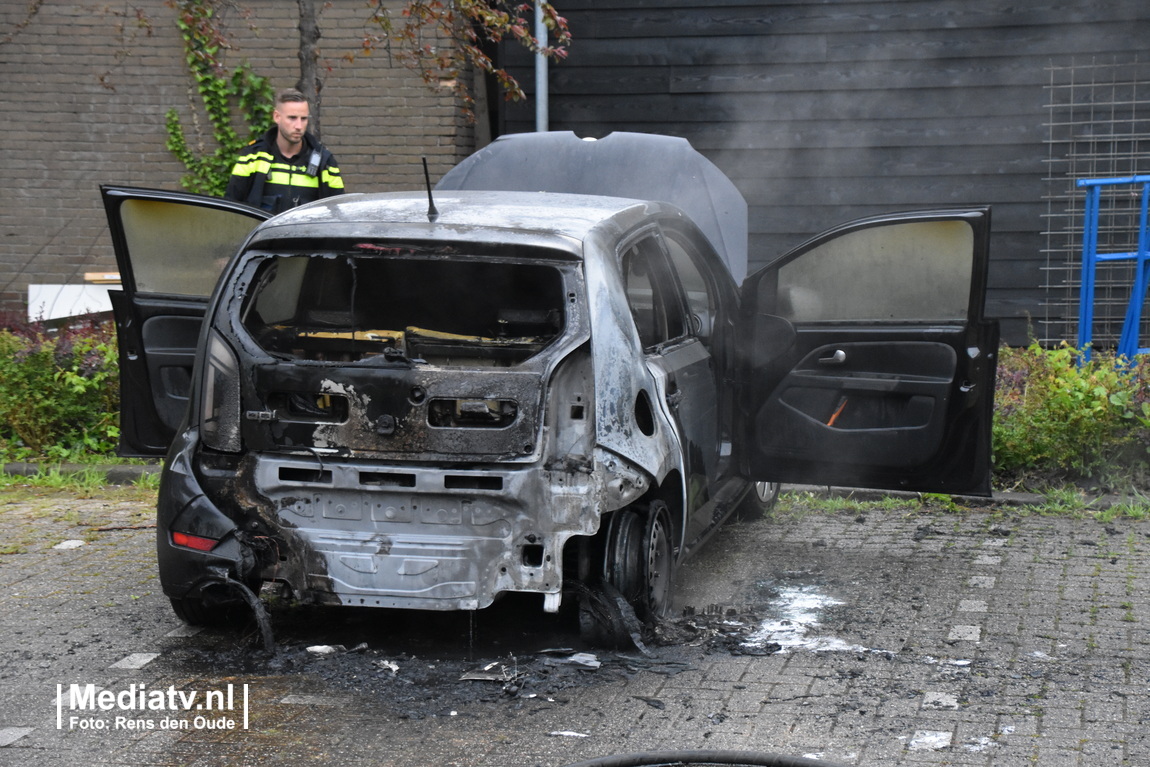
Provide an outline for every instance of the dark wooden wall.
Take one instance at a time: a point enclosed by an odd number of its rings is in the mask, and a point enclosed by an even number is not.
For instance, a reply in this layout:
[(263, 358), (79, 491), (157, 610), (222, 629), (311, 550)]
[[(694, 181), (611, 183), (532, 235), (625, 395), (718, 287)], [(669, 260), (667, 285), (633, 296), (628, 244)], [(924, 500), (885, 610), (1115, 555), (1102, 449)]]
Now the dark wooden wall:
[[(568, 61), (549, 66), (549, 128), (597, 137), (621, 129), (683, 136), (733, 178), (750, 203), (751, 263), (764, 263), (811, 235), (849, 219), (892, 210), (989, 203), (993, 206), (993, 255), (988, 312), (1002, 321), (1005, 340), (1025, 344), (1031, 319), (1042, 316), (1045, 291), (1043, 239), (1047, 169), (1050, 165), (1048, 87), (1051, 67), (1097, 56), (1136, 56), (1150, 45), (1150, 3), (1145, 0), (839, 0), (801, 2), (650, 0), (554, 0), (575, 36)], [(535, 130), (534, 99), (501, 107), (496, 129), (503, 133)], [(530, 57), (508, 50), (506, 60), (530, 94), (534, 87)]]

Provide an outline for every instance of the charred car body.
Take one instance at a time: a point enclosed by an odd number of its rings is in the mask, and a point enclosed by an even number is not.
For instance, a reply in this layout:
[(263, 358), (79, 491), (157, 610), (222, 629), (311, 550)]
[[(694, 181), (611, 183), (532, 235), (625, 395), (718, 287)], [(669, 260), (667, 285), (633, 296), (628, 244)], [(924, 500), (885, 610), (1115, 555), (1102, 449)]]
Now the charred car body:
[(670, 605), (673, 570), (741, 503), (770, 503), (772, 482), (789, 481), (988, 494), (989, 432), (997, 327), (982, 319), (989, 219), (987, 209), (928, 211), (867, 219), (815, 238), (744, 281), (747, 209), (731, 182), (681, 140), (624, 133), (588, 143), (565, 133), (502, 138), (455, 169), (431, 193), (346, 195), (274, 216), (215, 198), (109, 186), (102, 189), (125, 288), (113, 296), (121, 348), (123, 454), (167, 454), (158, 507), (158, 553), (162, 588), (186, 621), (209, 622), (228, 601), (272, 582), (308, 603), (448, 610), (480, 610), (505, 592), (538, 592), (544, 610), (557, 611), (571, 582), (616, 590), (642, 613), (659, 614)]

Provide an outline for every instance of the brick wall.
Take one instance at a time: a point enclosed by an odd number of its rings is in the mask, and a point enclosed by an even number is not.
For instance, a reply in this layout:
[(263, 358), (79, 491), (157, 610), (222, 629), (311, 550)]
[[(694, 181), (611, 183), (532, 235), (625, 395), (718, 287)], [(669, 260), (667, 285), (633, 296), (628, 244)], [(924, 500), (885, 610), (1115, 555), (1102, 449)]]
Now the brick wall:
[[(161, 0), (137, 0), (130, 4), (45, 0), (34, 15), (28, 16), (29, 3), (13, 0), (0, 4), (0, 88), (2, 93), (4, 182), (0, 183), (0, 311), (25, 311), (29, 283), (81, 284), (85, 272), (116, 270), (97, 187), (103, 182), (179, 190), (183, 168), (165, 148), (164, 114), (175, 106), (188, 127), (199, 101), (183, 62), (182, 41), (175, 26), (175, 12)], [(433, 181), (471, 151), (473, 131), (466, 125), (450, 92), (432, 93), (417, 76), (389, 62), (385, 53), (347, 63), (340, 56), (355, 49), (365, 30), (366, 9), (359, 2), (339, 2), (321, 13), (322, 51), (333, 68), (327, 75), (322, 97), (322, 138), (336, 156), (350, 191), (386, 191), (423, 187), (421, 156), (427, 156)], [(248, 23), (234, 15), (228, 23), (238, 49), (227, 54), (229, 66), (248, 58), (257, 73), (272, 77), (274, 88), (294, 86), (298, 76), (296, 4), (278, 0), (241, 0), (253, 13)], [(135, 16), (119, 15), (129, 8), (141, 8), (152, 28), (138, 26)]]

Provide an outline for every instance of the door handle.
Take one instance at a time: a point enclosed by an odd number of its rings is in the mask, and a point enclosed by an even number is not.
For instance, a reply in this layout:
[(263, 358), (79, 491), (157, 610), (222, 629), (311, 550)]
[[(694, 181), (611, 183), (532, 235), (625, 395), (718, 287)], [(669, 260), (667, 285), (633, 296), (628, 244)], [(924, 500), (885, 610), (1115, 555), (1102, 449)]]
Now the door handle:
[(831, 356), (819, 358), (817, 362), (821, 365), (843, 365), (846, 361), (846, 354), (842, 349), (836, 349)]

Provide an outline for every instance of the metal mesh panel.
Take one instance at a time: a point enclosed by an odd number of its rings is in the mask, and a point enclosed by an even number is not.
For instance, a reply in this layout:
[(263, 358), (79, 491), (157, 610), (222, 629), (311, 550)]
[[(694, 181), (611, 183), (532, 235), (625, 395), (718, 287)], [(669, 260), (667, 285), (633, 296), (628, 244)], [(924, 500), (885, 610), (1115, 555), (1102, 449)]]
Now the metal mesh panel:
[[(1075, 58), (1048, 66), (1047, 105), (1048, 170), (1046, 180), (1044, 317), (1031, 331), (1043, 343), (1074, 342), (1077, 333), (1085, 192), (1074, 187), (1077, 179), (1121, 177), (1150, 173), (1150, 58), (1136, 56), (1125, 59), (1114, 57)], [(1132, 262), (1115, 262), (1099, 267), (1095, 293), (1094, 347), (1111, 349), (1117, 344), (1134, 274)], [(1100, 201), (1099, 252), (1133, 251), (1137, 245), (1139, 189), (1130, 185), (1108, 188)]]

